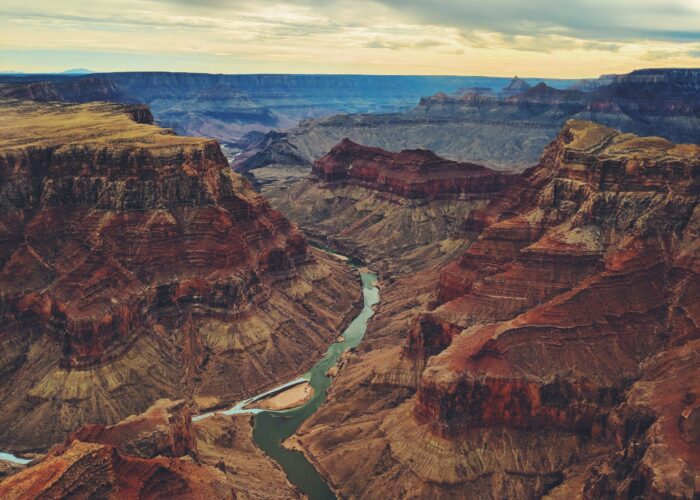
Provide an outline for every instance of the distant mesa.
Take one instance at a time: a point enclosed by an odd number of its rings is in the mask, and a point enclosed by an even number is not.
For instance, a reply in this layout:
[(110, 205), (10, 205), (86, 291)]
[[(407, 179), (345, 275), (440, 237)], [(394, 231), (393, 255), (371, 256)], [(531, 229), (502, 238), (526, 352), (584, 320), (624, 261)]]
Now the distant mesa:
[(394, 153), (378, 148), (363, 146), (345, 138), (326, 155), (315, 162), (312, 171), (319, 178), (326, 181), (344, 181), (357, 183), (373, 190), (387, 192), (408, 198), (433, 199), (431, 198), (470, 195), (477, 196), (499, 191), (510, 182), (511, 175), (502, 174), (477, 164), (447, 160), (436, 155), (431, 151), (423, 149), (404, 150), (398, 153)]
[(84, 68), (74, 68), (63, 71), (59, 74), (70, 75), (82, 75), (94, 73), (94, 71)]

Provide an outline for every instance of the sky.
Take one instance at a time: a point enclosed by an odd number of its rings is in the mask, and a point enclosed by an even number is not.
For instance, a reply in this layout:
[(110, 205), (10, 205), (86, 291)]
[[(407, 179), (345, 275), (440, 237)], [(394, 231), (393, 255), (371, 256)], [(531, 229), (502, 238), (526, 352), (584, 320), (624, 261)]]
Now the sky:
[(589, 77), (653, 67), (700, 67), (700, 0), (346, 0), (334, 1), (312, 0), (189, 0), (1, 0), (0, 5), (0, 71), (53, 72), (82, 67), (97, 71), (185, 71), (219, 73), (327, 73), (473, 75), (569, 78)]

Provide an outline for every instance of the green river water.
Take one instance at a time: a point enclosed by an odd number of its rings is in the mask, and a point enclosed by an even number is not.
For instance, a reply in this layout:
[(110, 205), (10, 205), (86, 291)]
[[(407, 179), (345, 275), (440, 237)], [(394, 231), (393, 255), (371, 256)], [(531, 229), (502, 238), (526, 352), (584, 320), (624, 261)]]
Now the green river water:
[(369, 272), (361, 272), (363, 289), (364, 307), (342, 334), (345, 340), (331, 345), (322, 359), (302, 377), (309, 380), (315, 394), (306, 404), (290, 410), (278, 412), (264, 411), (255, 414), (253, 437), (258, 446), (269, 456), (281, 465), (291, 482), (298, 486), (313, 500), (336, 498), (326, 483), (314, 467), (301, 452), (283, 448), (280, 443), (293, 434), (303, 421), (313, 414), (325, 400), (331, 379), (325, 375), (329, 368), (335, 365), (343, 352), (358, 345), (364, 336), (369, 318), (373, 315), (372, 306), (379, 302), (379, 289), (373, 285), (377, 279), (376, 274)]

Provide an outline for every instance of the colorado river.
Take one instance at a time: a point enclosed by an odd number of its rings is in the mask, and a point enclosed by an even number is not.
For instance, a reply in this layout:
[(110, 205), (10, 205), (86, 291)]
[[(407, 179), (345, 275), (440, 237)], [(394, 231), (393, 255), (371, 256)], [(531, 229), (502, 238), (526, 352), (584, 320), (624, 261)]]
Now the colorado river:
[[(240, 402), (230, 409), (218, 413), (227, 414), (237, 414), (250, 413), (254, 414), (254, 427), (253, 436), (256, 443), (266, 454), (279, 463), (292, 483), (299, 487), (312, 500), (323, 500), (336, 498), (322, 477), (301, 452), (282, 447), (282, 442), (293, 434), (302, 423), (316, 411), (325, 400), (331, 380), (326, 374), (329, 369), (336, 364), (343, 352), (357, 346), (364, 336), (369, 318), (374, 314), (372, 306), (379, 302), (379, 290), (374, 284), (377, 279), (376, 274), (369, 272), (361, 272), (362, 287), (364, 303), (363, 308), (342, 334), (343, 341), (332, 343), (323, 358), (306, 373), (300, 377), (259, 395)], [(274, 411), (251, 408), (251, 403), (278, 392), (284, 388), (293, 386), (307, 380), (315, 392), (309, 401), (293, 409), (281, 411)], [(195, 421), (214, 414), (210, 413), (194, 417)]]

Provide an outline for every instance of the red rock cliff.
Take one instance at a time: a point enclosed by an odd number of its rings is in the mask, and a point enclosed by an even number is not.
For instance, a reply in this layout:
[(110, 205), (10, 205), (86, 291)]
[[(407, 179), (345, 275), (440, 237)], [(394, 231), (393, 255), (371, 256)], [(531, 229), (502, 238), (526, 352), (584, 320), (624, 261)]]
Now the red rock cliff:
[[(483, 426), (522, 428), (555, 427), (596, 435), (604, 431), (608, 409), (619, 404), (631, 380), (641, 377), (640, 362), (670, 344), (678, 344), (699, 336), (697, 307), (698, 257), (697, 237), (700, 190), (700, 146), (676, 145), (658, 138), (642, 138), (585, 122), (571, 121), (547, 149), (538, 167), (525, 175), (528, 181), (504, 197), (513, 201), (507, 208), (497, 201), (485, 210), (493, 222), (459, 260), (442, 271), (438, 297), (440, 306), (425, 315), (413, 329), (406, 352), (414, 357), (421, 347), (434, 345), (437, 337), (444, 352), (432, 359), (423, 375), (415, 409), (416, 418), (444, 436)], [(423, 356), (436, 353), (426, 349)]]
[(320, 178), (326, 181), (344, 181), (357, 183), (365, 187), (398, 195), (409, 198), (443, 198), (462, 195), (482, 195), (499, 191), (512, 182), (515, 176), (497, 172), (477, 164), (456, 162), (444, 159), (427, 150), (406, 150), (396, 153), (357, 144), (348, 139), (344, 139), (329, 152), (314, 163), (313, 172)]

